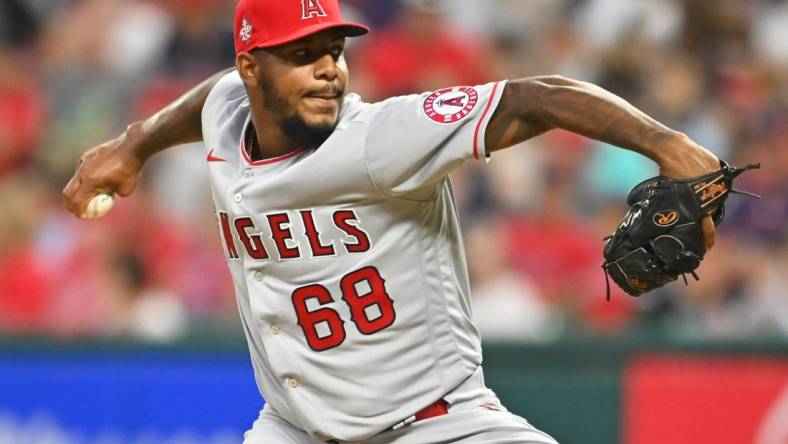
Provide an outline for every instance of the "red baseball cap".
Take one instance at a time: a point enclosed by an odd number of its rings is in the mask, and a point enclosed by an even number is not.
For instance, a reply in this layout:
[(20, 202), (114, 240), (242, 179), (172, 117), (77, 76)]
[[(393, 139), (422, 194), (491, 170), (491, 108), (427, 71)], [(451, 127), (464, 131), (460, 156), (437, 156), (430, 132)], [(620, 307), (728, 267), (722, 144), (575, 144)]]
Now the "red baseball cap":
[(285, 44), (324, 30), (334, 28), (343, 28), (348, 36), (354, 37), (366, 34), (370, 29), (362, 24), (343, 21), (340, 14), (338, 0), (240, 0), (236, 8), (234, 26), (236, 53), (247, 52), (257, 48), (265, 48)]

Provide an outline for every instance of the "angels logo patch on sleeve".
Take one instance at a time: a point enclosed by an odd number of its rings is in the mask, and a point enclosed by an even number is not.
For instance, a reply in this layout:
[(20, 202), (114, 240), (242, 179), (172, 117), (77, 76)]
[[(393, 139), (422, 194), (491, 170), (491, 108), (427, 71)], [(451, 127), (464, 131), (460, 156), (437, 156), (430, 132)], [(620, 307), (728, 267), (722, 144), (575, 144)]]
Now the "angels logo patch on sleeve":
[(436, 122), (442, 124), (451, 124), (459, 121), (467, 117), (476, 106), (478, 102), (478, 92), (473, 87), (454, 87), (439, 90), (428, 96), (424, 102), (423, 107), (425, 113), (427, 117)]

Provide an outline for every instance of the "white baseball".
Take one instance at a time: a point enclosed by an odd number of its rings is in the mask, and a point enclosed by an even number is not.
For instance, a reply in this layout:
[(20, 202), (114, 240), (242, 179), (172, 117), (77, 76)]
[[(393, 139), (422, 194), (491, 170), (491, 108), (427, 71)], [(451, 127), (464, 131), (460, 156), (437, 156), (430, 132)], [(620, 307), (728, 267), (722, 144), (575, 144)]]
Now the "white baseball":
[(106, 193), (102, 193), (93, 197), (86, 206), (83, 218), (90, 219), (103, 217), (111, 210), (114, 204), (114, 195)]

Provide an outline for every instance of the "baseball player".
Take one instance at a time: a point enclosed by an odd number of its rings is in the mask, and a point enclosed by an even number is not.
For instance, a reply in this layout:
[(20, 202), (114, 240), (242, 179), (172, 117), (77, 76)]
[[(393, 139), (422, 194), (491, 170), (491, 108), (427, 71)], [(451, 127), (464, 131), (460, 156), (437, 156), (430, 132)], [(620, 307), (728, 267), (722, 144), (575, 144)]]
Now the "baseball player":
[[(484, 382), (479, 334), (472, 321), (467, 266), (448, 174), (468, 160), (488, 161), (493, 153), (557, 127), (642, 153), (658, 162), (664, 175), (679, 178), (696, 176), (718, 168), (718, 159), (683, 135), (661, 125), (616, 96), (590, 84), (553, 76), (453, 87), (371, 104), (346, 91), (348, 72), (343, 55), (345, 39), (368, 33), (364, 25), (342, 21), (337, 0), (240, 0), (235, 14), (236, 67), (206, 81), (146, 121), (132, 124), (122, 136), (88, 151), (63, 195), (68, 209), (81, 216), (88, 201), (99, 192), (132, 193), (144, 163), (155, 153), (176, 144), (204, 140), (216, 216), (257, 381), (267, 403), (245, 437), (244, 443), (364, 442), (369, 443), (555, 443), (554, 439), (505, 409)], [(707, 244), (713, 243), (713, 226), (705, 224)]]

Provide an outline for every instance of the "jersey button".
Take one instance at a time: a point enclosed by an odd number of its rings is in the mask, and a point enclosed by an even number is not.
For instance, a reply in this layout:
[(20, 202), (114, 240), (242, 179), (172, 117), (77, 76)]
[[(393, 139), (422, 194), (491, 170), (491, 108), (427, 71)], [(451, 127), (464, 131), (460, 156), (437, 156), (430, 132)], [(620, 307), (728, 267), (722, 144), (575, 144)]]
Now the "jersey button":
[(262, 281), (263, 279), (263, 273), (259, 271), (258, 271), (254, 273), (254, 279), (258, 281)]
[(249, 169), (245, 169), (244, 171), (243, 169), (242, 175), (243, 177), (247, 177), (247, 178), (252, 176), (252, 171)]
[(271, 330), (272, 334), (276, 335), (279, 334), (280, 330), (280, 328), (277, 324), (273, 324), (271, 327)]
[(238, 203), (242, 201), (242, 195), (240, 193), (236, 193), (234, 196), (234, 200), (237, 204)]
[(295, 378), (288, 378), (286, 382), (287, 382), (288, 387), (292, 388), (290, 389), (294, 389), (299, 385), (299, 381)]

